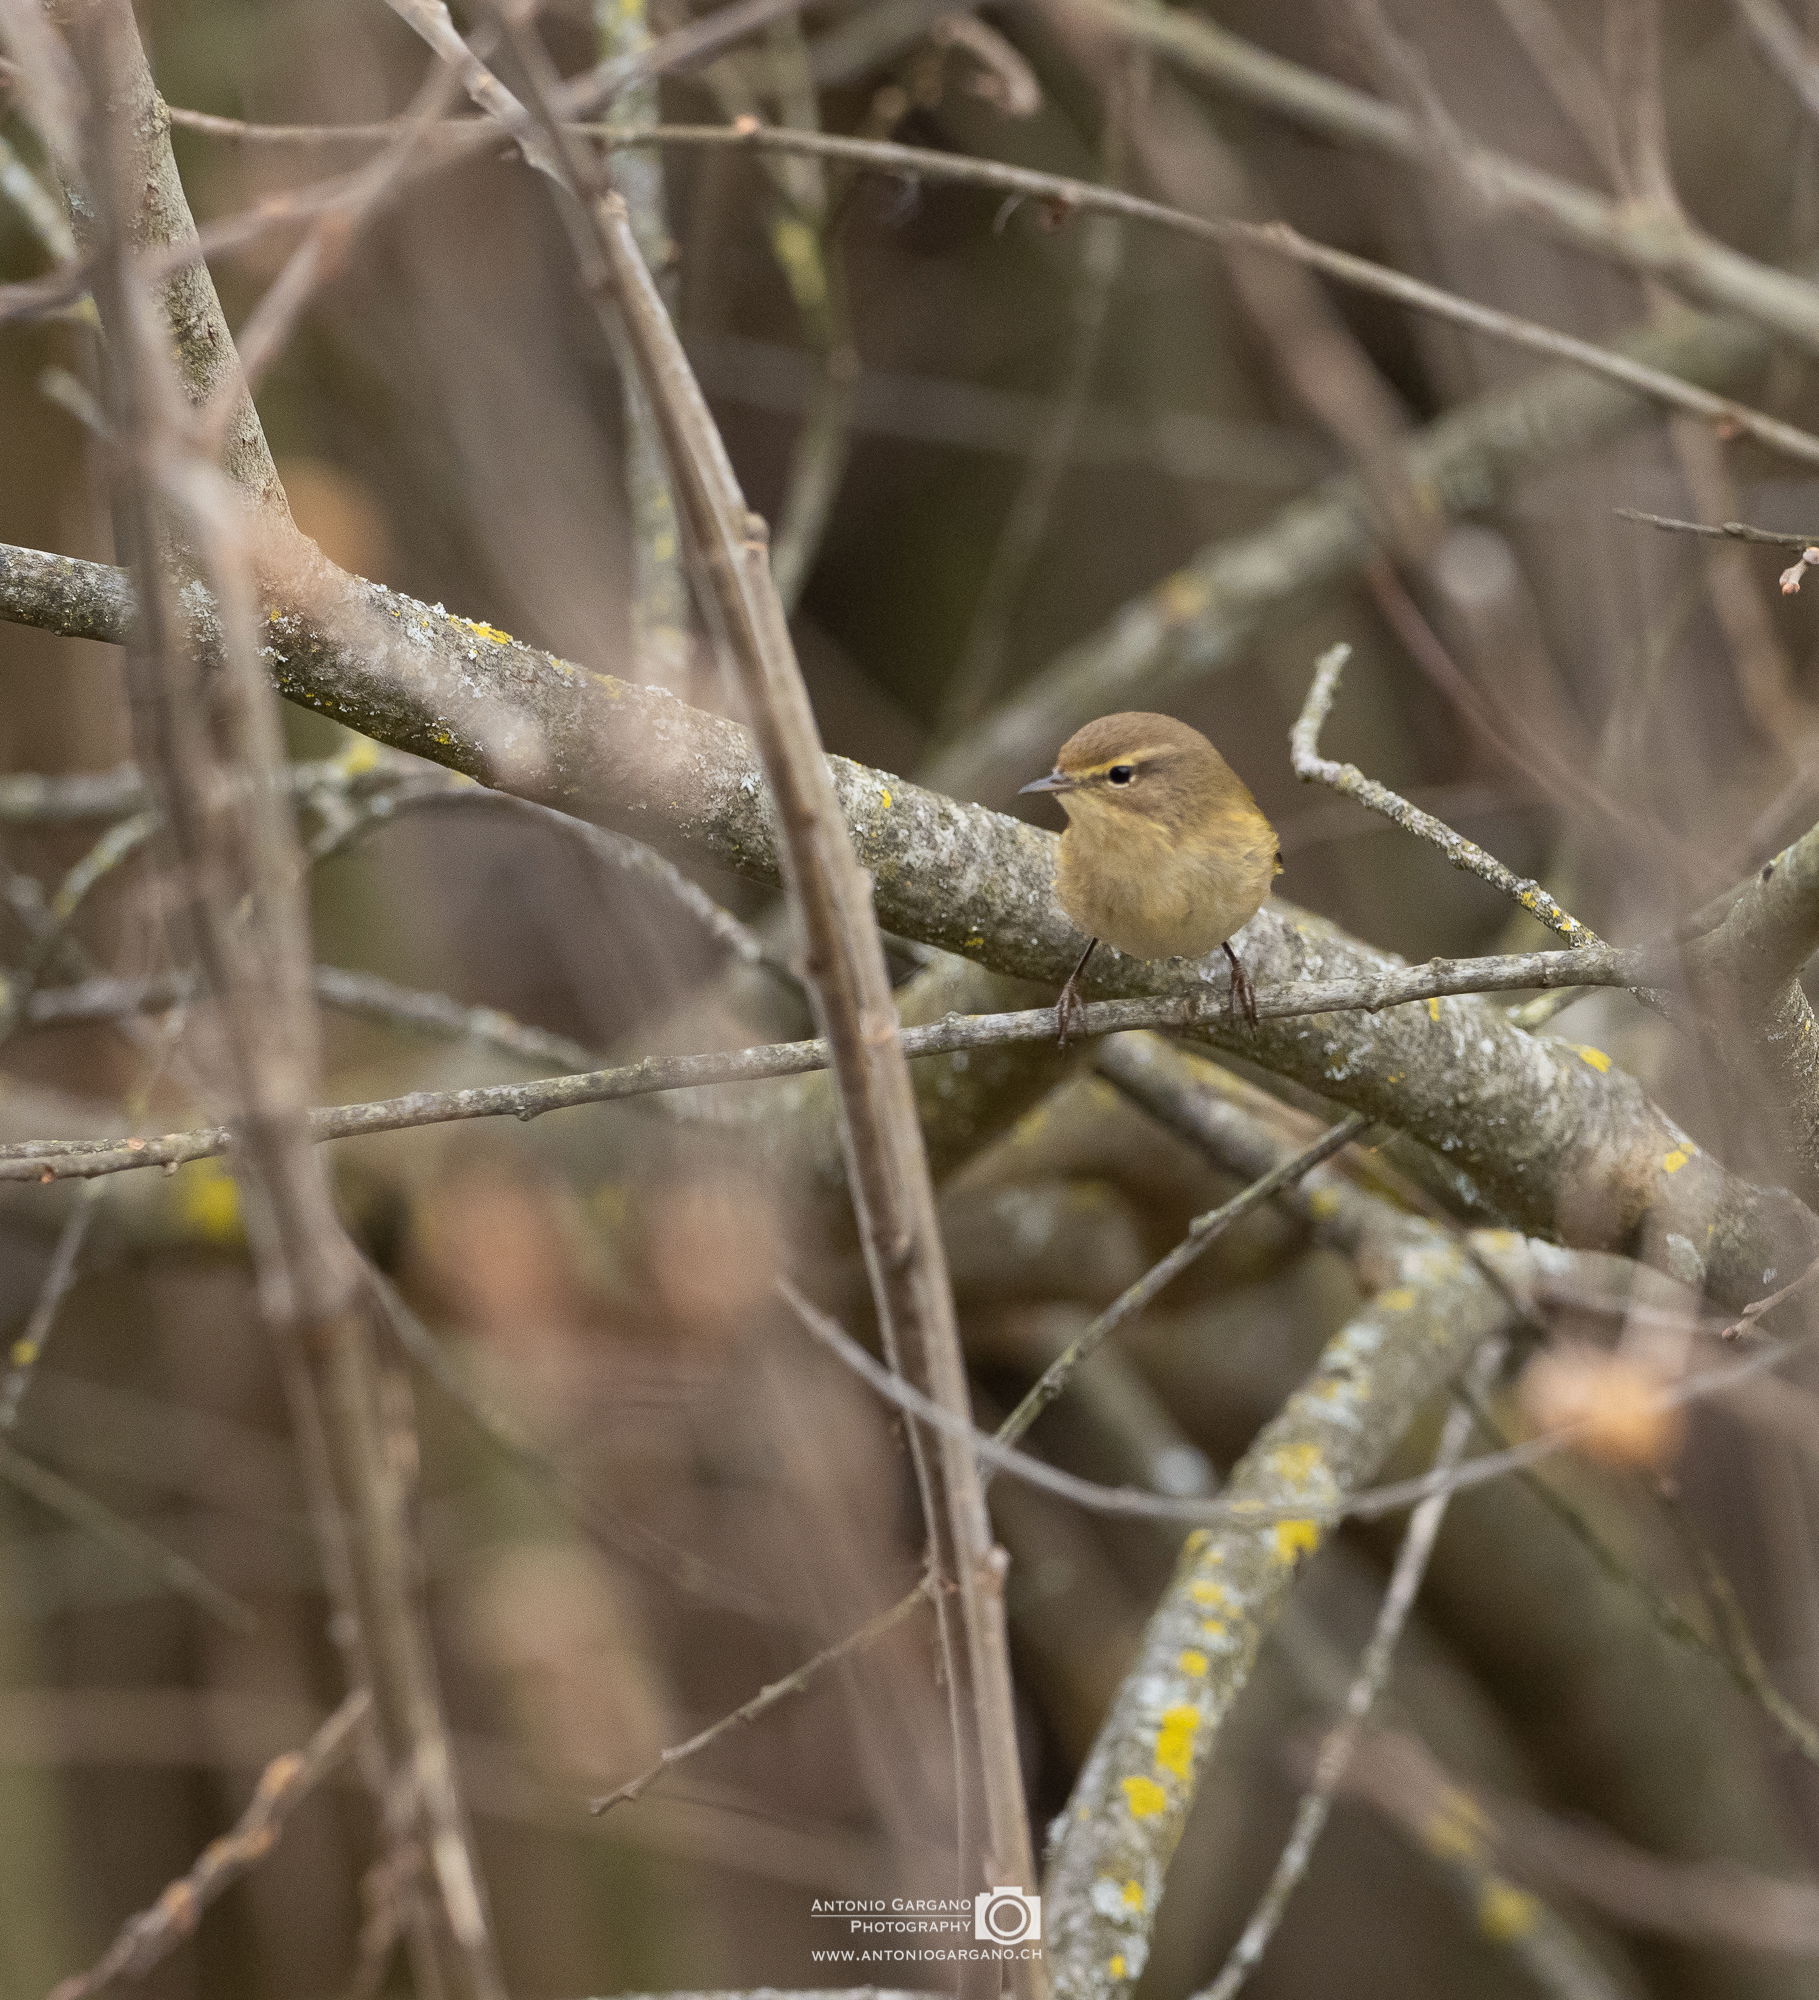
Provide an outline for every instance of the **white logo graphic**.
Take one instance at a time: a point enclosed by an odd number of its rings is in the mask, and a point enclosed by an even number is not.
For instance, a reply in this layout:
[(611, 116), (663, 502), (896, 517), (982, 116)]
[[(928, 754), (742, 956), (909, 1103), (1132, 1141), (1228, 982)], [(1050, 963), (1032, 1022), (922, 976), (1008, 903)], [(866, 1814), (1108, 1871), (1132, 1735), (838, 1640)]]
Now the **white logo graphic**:
[(1014, 1887), (997, 1887), (978, 1893), (974, 1899), (974, 1939), (1000, 1944), (1012, 1944), (1041, 1939), (1041, 1898)]

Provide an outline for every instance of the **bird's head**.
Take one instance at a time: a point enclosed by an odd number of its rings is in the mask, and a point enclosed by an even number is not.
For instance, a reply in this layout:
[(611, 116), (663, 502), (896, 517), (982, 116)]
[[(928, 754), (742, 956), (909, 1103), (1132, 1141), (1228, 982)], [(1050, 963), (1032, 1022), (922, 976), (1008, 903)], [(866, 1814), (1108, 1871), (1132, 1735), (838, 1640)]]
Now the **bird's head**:
[(1246, 798), (1240, 781), (1207, 738), (1187, 724), (1161, 714), (1126, 712), (1102, 717), (1078, 730), (1061, 748), (1052, 772), (1020, 788), (1023, 793), (1053, 792), (1073, 822), (1107, 827), (1145, 823), (1176, 834), (1226, 810), (1235, 798)]

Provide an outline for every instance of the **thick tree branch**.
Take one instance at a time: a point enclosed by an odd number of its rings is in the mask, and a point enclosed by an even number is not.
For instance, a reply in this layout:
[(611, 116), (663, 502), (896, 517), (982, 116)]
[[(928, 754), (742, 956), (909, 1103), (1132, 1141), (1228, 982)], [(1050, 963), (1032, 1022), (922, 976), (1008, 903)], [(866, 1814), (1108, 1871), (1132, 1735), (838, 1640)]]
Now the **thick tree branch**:
[(1192, 1537), (1061, 1818), (1047, 1876), (1050, 1950), (1059, 1988), (1081, 2000), (1107, 2000), (1129, 1992), (1143, 1970), (1167, 1871), (1218, 1731), (1292, 1590), (1301, 1562), (1324, 1538), (1318, 1516), (1367, 1481), (1425, 1402), (1507, 1321), (1509, 1306), (1465, 1252), (1428, 1227), (1383, 1247), (1377, 1296), (1330, 1341), (1315, 1372), (1265, 1428), (1232, 1474), (1224, 1499), (1269, 1509), (1271, 1525), (1219, 1528)]
[[(1702, 1152), (1598, 1051), (1524, 1033), (1482, 1002), (1435, 999), (1429, 1007), (1263, 1022), (1256, 1034), (1212, 1021), (1201, 1036), (1433, 1146), (1517, 1227), (1590, 1247), (1643, 1251), (1708, 1282), (1718, 1299), (1739, 1305), (1806, 1263), (1819, 1245), (1819, 1222), (1791, 1196), (1748, 1186)], [(283, 693), (370, 735), (506, 790), (630, 833), (668, 852), (775, 883), (778, 863), (768, 804), (746, 731), (659, 692), (574, 666), (483, 627), (348, 576), (317, 560), (295, 577), (296, 595), (269, 608), (263, 629), (267, 667)], [(1054, 835), (836, 757), (829, 769), (861, 863), (873, 874), (880, 920), (894, 934), (938, 946), (1012, 976), (1058, 986), (1079, 954), (1079, 939), (1052, 899)], [(26, 623), (120, 641), (131, 617), (127, 579), (110, 567), (0, 546), (0, 613)], [(1279, 900), (1246, 927), (1245, 950), (1260, 988), (1305, 988), (1399, 972), (1398, 962)], [(1096, 998), (1181, 992), (1193, 976), (1177, 964), (1138, 962), (1102, 950), (1086, 984)]]
[[(1415, 1509), (1405, 1532), (1373, 1632), (1347, 1692), (1342, 1714), (1320, 1744), (1312, 1782), (1299, 1800), (1292, 1829), (1265, 1892), (1217, 1976), (1194, 2000), (1234, 2000), (1272, 1940), (1294, 1891), (1304, 1877), (1330, 1813), (1332, 1801), (1349, 1768), (1367, 1718), (1387, 1682), (1400, 1635), (1412, 1610), (1451, 1495), (1440, 1491)], [(1457, 1399), (1447, 1415), (1434, 1463), (1437, 1472), (1458, 1464), (1469, 1441), (1473, 1420), (1468, 1403)], [(1481, 1345), (1467, 1374), (1474, 1389), (1488, 1389), (1502, 1357), (1502, 1342)]]

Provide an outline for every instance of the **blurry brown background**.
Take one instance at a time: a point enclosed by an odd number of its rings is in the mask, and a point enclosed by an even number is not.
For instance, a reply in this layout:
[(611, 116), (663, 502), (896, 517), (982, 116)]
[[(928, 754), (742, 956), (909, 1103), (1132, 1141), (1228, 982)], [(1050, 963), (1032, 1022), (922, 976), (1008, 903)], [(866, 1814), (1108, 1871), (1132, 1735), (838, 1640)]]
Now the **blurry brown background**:
[[(813, 1894), (943, 1894), (951, 1798), (926, 1625), (914, 1621), (601, 1823), (581, 1804), (889, 1602), (915, 1579), (918, 1529), (895, 1426), (769, 1302), (772, 1269), (800, 1252), (851, 1278), (843, 1243), (798, 1244), (799, 1193), (751, 1122), (602, 1106), (528, 1128), (452, 1127), (342, 1149), (349, 1214), (475, 1389), (561, 1472), (553, 1497), (422, 1378), (422, 1531), (456, 1734), (514, 1996), (815, 1983)], [(1198, 549), (1262, 526), (1329, 472), (1536, 364), (1353, 292), (1235, 280), (1212, 249), (955, 188), (830, 172), (822, 237), (857, 358), (848, 463), (798, 605), (795, 633), (829, 747), (898, 772)], [(1449, 818), (1611, 937), (1646, 935), (1809, 824), (1815, 791), (1815, 594), (1777, 596), (1773, 551), (1709, 551), (1616, 518), (1617, 505), (1790, 529), (1819, 524), (1819, 480), (1755, 446), (1660, 424), (1541, 475), (1470, 523), (1414, 522), (1366, 585), (1313, 595), (1175, 705), (1213, 735), (1281, 827), (1292, 897), (1410, 956), (1537, 946), (1539, 931), (1427, 849), (1291, 778), (1285, 738), (1318, 650), (1342, 636), (1359, 652), (1332, 735), (1338, 751)], [(0, 1486), (0, 1997), (37, 2000), (233, 1820), (262, 1762), (300, 1740), (339, 1695), (284, 1419), (218, 1176), (106, 1189), (14, 1440), (186, 1556), (258, 1616), (234, 1631), (37, 1502)], [(503, 156), (435, 176), (379, 215), (317, 298), (258, 400), (299, 523), (345, 566), (597, 668), (627, 670), (629, 572), (618, 379), (573, 281), (544, 187)], [(1819, 1790), (1709, 1666), (1673, 1649), (1526, 1491), (1498, 1485), (1458, 1503), (1392, 1693), (1463, 1773), (1683, 1856), (1810, 1872)], [(1130, 184), (1187, 208), (1257, 212), (1553, 326), (1607, 339), (1662, 305), (1641, 284), (1449, 194), (1445, 177), (1343, 150), (1035, 6), (982, 11), (1036, 87), (1028, 110), (963, 45), (885, 26), (817, 99), (824, 126)], [(367, 826), (316, 873), (317, 957), (509, 1013), (594, 1050), (801, 1031), (788, 987), (755, 975), (742, 1030), (722, 1018), (717, 948), (667, 894), (514, 814), (438, 806)], [(1635, 69), (1657, 11), (1634, 0), (1221, 5), (1207, 14), (1301, 63), (1393, 95), (1412, 72), (1472, 137), (1611, 194), (1633, 194)], [(1005, 1408), (1043, 1355), (1230, 1188), (1101, 1090), (1025, 1172), (1013, 1150), (972, 1163), (950, 1202), (951, 1248), (984, 1408)], [(1269, 1213), (1234, 1233), (1135, 1330), (1134, 1413), (1064, 1406), (1035, 1435), (1049, 1456), (1107, 1478), (1133, 1422), (1230, 1463), (1354, 1300), (1346, 1271)], [(776, 186), (748, 156), (667, 153), (679, 320), (754, 506), (776, 518), (819, 367), (772, 247)], [(1819, 131), (1726, 0), (1662, 0), (1659, 77), (1674, 187), (1703, 226), (1772, 263), (1819, 254)], [(1252, 1988), (1259, 1998), (1525, 1994), (1537, 1987), (1388, 1820), (1349, 1803)], [(1058, 1810), (1170, 1557), (1161, 1538), (1000, 1491), (1030, 1785), (1040, 1820)], [(374, 121), (409, 100), (423, 51), (373, 0), (155, 0), (141, 15), (156, 76), (173, 104), (274, 123)], [(355, 1954), (366, 1807), (350, 1782), (325, 1787), (147, 1990), (291, 2000), (340, 1992)], [(1730, 1409), (1696, 1415), (1676, 1469), (1791, 1699), (1819, 1706), (1813, 1418), (1769, 1432)], [(1276, 1854), (1318, 1712), (1270, 1654), (1232, 1723), (1176, 1869), (1145, 1995), (1187, 1994), (1214, 1970)], [(0, 330), (0, 540), (103, 558), (112, 547), (82, 424), (45, 380), (92, 367), (80, 326)], [(0, 770), (100, 771), (127, 755), (118, 668), (106, 648), (0, 626)], [(1708, 1144), (1747, 1161), (1756, 1116), (1618, 996), (1590, 997), (1570, 1017)], [(1582, 1915), (1623, 1989), (1671, 1996), (1819, 1994), (1812, 1962), (1671, 1942)], [(330, 1014), (334, 1100), (527, 1073), (497, 1052)], [(118, 1105), (142, 1060), (114, 1028), (21, 1031), (3, 1054), (9, 1090)], [(316, 170), (309, 151), (178, 131), (178, 156), (199, 218), (220, 216)], [(1081, 386), (1056, 489), (994, 640), (977, 625), (1006, 520), (1073, 382)], [(96, 965), (132, 975), (163, 963), (148, 883), (128, 861), (88, 901), (76, 932)], [(42, 1286), (71, 1185), (0, 1205), (0, 1308), (16, 1334)], [(1363, 1636), (1391, 1541), (1353, 1532), (1308, 1580), (1311, 1616), (1350, 1648)], [(1578, 1471), (1576, 1489), (1635, 1563), (1684, 1582), (1672, 1542), (1633, 1476)], [(4, 870), (54, 887), (95, 826), (5, 825)], [(1799, 423), (1819, 417), (1810, 362), (1783, 353), (1738, 393)], [(278, 267), (278, 236), (217, 267), (236, 323)], [(565, 69), (594, 59), (596, 23), (562, 0), (542, 20)], [(40, 270), (45, 253), (0, 199), (0, 275)], [(723, 117), (711, 80), (664, 82), (675, 121)], [(336, 755), (350, 738), (292, 714), (297, 757)], [(705, 651), (676, 676), (687, 699), (725, 703)], [(811, 51), (880, 9), (807, 14)], [(749, 887), (703, 876), (716, 898), (763, 917)]]

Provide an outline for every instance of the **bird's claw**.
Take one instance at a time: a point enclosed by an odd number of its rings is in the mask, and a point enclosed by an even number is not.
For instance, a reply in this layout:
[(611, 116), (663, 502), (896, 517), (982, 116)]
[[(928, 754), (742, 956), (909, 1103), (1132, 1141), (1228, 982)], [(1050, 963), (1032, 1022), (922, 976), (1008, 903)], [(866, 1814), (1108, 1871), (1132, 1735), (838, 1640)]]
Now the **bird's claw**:
[(1234, 1018), (1242, 1017), (1249, 1029), (1255, 1031), (1260, 1023), (1254, 985), (1244, 964), (1229, 942), (1222, 946), (1230, 966), (1230, 1004)]
[(1084, 1010), (1084, 1005), (1071, 978), (1060, 992), (1055, 1011), (1057, 1047), (1063, 1051), (1067, 1048)]

